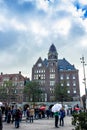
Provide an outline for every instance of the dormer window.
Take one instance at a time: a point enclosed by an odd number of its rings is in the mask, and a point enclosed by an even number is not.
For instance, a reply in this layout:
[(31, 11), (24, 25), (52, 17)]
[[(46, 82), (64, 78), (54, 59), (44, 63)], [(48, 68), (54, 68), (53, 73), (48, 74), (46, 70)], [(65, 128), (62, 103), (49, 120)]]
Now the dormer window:
[(40, 63), (38, 63), (38, 67), (41, 67), (43, 65)]

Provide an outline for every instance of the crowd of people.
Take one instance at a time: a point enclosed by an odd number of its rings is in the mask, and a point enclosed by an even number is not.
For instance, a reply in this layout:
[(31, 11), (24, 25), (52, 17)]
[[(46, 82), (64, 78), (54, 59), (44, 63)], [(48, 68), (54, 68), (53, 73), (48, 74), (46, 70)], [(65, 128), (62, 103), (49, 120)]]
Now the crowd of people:
[[(46, 106), (42, 107), (37, 107), (39, 106), (34, 107), (28, 106), (24, 106), (24, 108), (12, 106), (7, 106), (3, 108), (2, 106), (0, 109), (0, 130), (2, 130), (3, 126), (3, 122), (2, 124), (3, 121), (7, 123), (8, 124), (13, 123), (15, 127), (15, 128), (19, 128), (20, 127), (20, 123), (23, 119), (24, 118), (26, 122), (33, 123), (36, 118), (36, 120), (38, 119), (47, 118), (47, 119), (51, 118), (55, 118), (55, 127), (64, 126), (64, 118), (66, 115), (70, 115), (72, 114), (72, 110), (71, 112), (72, 109), (67, 109), (67, 113), (64, 108), (63, 106), (60, 110), (61, 111), (53, 112), (51, 111), (51, 107), (46, 108)], [(39, 108), (44, 108), (42, 109)], [(3, 116), (3, 120), (2, 118)]]
[[(2, 110), (3, 121), (9, 123), (7, 124), (13, 123), (15, 124), (15, 128), (19, 128), (21, 119), (22, 119), (22, 109), (20, 108), (15, 108), (14, 106), (10, 107), (11, 106), (7, 106), (3, 109)], [(16, 123), (14, 123), (14, 122), (15, 122)]]

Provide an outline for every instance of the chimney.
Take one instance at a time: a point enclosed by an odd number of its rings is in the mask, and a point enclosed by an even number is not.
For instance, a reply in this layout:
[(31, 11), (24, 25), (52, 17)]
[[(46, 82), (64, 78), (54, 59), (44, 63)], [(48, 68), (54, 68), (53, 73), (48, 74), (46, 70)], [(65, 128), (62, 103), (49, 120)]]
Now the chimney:
[(3, 72), (1, 72), (1, 75), (3, 75)]
[(19, 71), (20, 76), (21, 75), (21, 71)]

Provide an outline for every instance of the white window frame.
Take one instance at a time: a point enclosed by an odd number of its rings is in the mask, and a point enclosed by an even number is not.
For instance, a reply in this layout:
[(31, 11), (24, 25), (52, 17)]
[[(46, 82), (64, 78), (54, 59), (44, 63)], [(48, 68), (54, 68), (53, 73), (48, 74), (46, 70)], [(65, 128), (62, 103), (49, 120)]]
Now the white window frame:
[(50, 74), (50, 79), (55, 79), (55, 74)]

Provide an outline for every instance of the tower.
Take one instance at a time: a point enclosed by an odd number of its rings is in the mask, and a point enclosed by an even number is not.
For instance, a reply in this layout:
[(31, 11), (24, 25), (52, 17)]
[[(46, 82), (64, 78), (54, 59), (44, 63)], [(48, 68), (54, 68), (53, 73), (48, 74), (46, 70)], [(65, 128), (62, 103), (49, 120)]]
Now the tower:
[(49, 49), (48, 56), (48, 61), (52, 61), (50, 62), (55, 61), (57, 62), (58, 60), (58, 54), (55, 46), (53, 45), (55, 44), (52, 44)]

